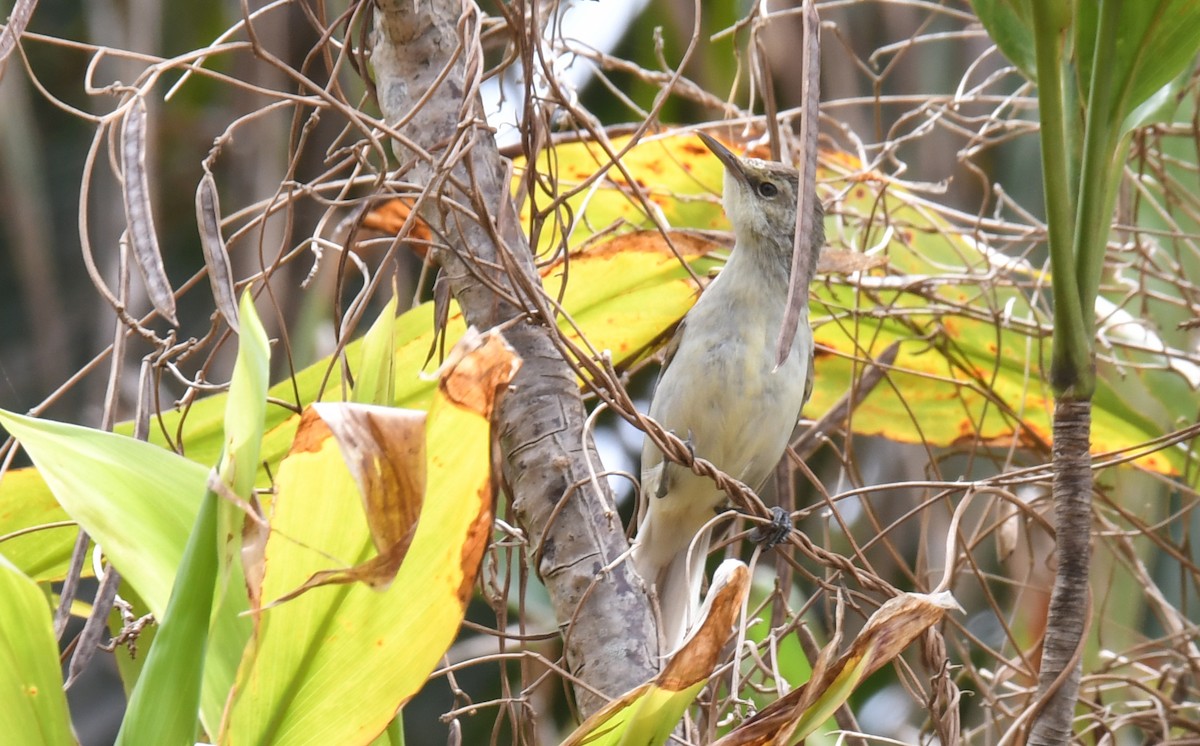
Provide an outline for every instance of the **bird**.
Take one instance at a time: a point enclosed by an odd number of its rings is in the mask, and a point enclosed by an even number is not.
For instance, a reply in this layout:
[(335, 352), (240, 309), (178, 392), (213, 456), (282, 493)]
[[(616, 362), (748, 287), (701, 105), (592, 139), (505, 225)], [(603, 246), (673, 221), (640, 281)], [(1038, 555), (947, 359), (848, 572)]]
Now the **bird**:
[[(754, 489), (760, 489), (781, 459), (813, 385), (813, 338), (808, 318), (807, 291), (824, 238), (823, 209), (816, 199), (804, 267), (800, 319), (789, 356), (776, 366), (776, 346), (786, 311), (797, 215), (798, 171), (789, 165), (736, 155), (714, 138), (701, 131), (700, 138), (724, 166), (722, 204), (736, 240), (727, 263), (683, 319), (666, 348), (665, 359), (648, 409), (651, 419), (686, 442), (693, 454)], [(658, 601), (661, 643), (670, 651), (680, 646), (696, 614), (712, 528), (704, 528), (728, 500), (710, 478), (697, 475), (687, 467), (668, 462), (649, 436), (645, 437), (642, 450), (640, 518), (631, 552), (634, 568), (646, 583), (652, 584)]]

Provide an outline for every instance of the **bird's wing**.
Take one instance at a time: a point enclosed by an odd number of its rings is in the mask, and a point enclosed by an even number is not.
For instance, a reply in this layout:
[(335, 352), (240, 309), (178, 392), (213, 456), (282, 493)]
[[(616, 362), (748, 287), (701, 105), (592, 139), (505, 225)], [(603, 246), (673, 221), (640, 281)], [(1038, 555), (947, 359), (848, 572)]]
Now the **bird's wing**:
[(815, 355), (815, 344), (810, 340), (804, 393), (801, 408), (809, 401), (814, 387), (815, 371), (814, 363)]
[[(661, 496), (669, 490), (670, 486), (663, 455), (647, 436), (643, 441), (642, 464), (642, 486), (643, 494)], [(664, 350), (664, 358), (655, 385), (655, 392), (679, 349), (685, 330), (687, 320), (685, 316), (679, 323)]]
[(655, 386), (656, 389), (664, 374), (673, 360), (680, 346), (686, 328), (687, 320), (686, 315), (679, 323), (673, 335), (665, 347), (663, 360)]

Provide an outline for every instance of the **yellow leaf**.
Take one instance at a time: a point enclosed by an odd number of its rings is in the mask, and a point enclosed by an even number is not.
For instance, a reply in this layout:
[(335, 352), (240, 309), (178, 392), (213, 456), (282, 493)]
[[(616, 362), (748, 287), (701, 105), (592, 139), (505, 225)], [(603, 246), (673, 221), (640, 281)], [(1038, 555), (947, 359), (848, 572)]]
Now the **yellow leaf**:
[[(496, 398), (514, 374), (519, 362), (497, 334), (478, 335), (468, 334), (442, 371), (425, 427), (426, 495), (412, 539), (390, 586), (381, 592), (359, 583), (321, 586), (256, 615), (256, 633), (243, 659), (222, 730), (221, 744), (280, 742), (298, 738), (313, 743), (364, 744), (382, 732), (396, 712), (420, 688), (456, 635), (472, 590), (492, 522), (489, 415)], [(311, 424), (280, 466), (265, 552), (262, 598), (270, 600), (295, 589), (314, 574), (359, 565), (375, 555), (376, 544), (362, 507), (358, 488), (334, 439)], [(385, 535), (400, 536), (405, 522), (399, 520)], [(325, 423), (313, 414), (307, 422)]]

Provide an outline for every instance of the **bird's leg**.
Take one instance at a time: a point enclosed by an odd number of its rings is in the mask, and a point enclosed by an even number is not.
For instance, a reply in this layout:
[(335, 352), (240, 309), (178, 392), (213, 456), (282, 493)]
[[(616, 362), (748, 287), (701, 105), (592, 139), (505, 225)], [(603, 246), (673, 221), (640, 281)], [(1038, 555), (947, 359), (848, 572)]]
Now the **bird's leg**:
[(771, 549), (785, 541), (788, 537), (792, 529), (790, 514), (784, 509), (778, 506), (770, 507), (771, 515), (771, 522), (767, 525), (758, 525), (751, 533), (749, 537), (751, 541), (760, 544), (767, 550)]
[[(655, 494), (656, 498), (664, 498), (670, 489), (670, 469), (678, 465), (664, 459), (662, 466), (662, 473)], [(694, 463), (696, 457), (696, 453), (691, 429), (689, 429), (687, 438), (683, 440), (685, 446), (688, 450), (690, 457), (690, 461)], [(669, 431), (671, 435), (678, 437), (674, 431)]]

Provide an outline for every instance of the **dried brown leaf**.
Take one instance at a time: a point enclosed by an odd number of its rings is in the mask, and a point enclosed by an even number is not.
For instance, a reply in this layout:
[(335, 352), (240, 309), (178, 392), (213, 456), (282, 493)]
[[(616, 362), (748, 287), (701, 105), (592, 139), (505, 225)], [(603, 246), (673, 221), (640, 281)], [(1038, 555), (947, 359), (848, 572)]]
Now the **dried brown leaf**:
[(713, 582), (700, 613), (701, 623), (691, 634), (672, 658), (657, 680), (658, 688), (670, 691), (683, 691), (711, 675), (722, 650), (729, 638), (750, 585), (750, 574), (747, 566), (738, 560), (727, 560), (715, 572)]
[(897, 656), (927, 629), (940, 622), (948, 609), (962, 609), (948, 591), (934, 594), (907, 593), (891, 598), (872, 615), (847, 652), (831, 665), (824, 664), (837, 649), (841, 632), (823, 649), (809, 681), (766, 707), (717, 742), (714, 746), (763, 746), (792, 743), (808, 734), (796, 731), (803, 721), (812, 726), (810, 709), (817, 708), (827, 717), (861, 681)]

